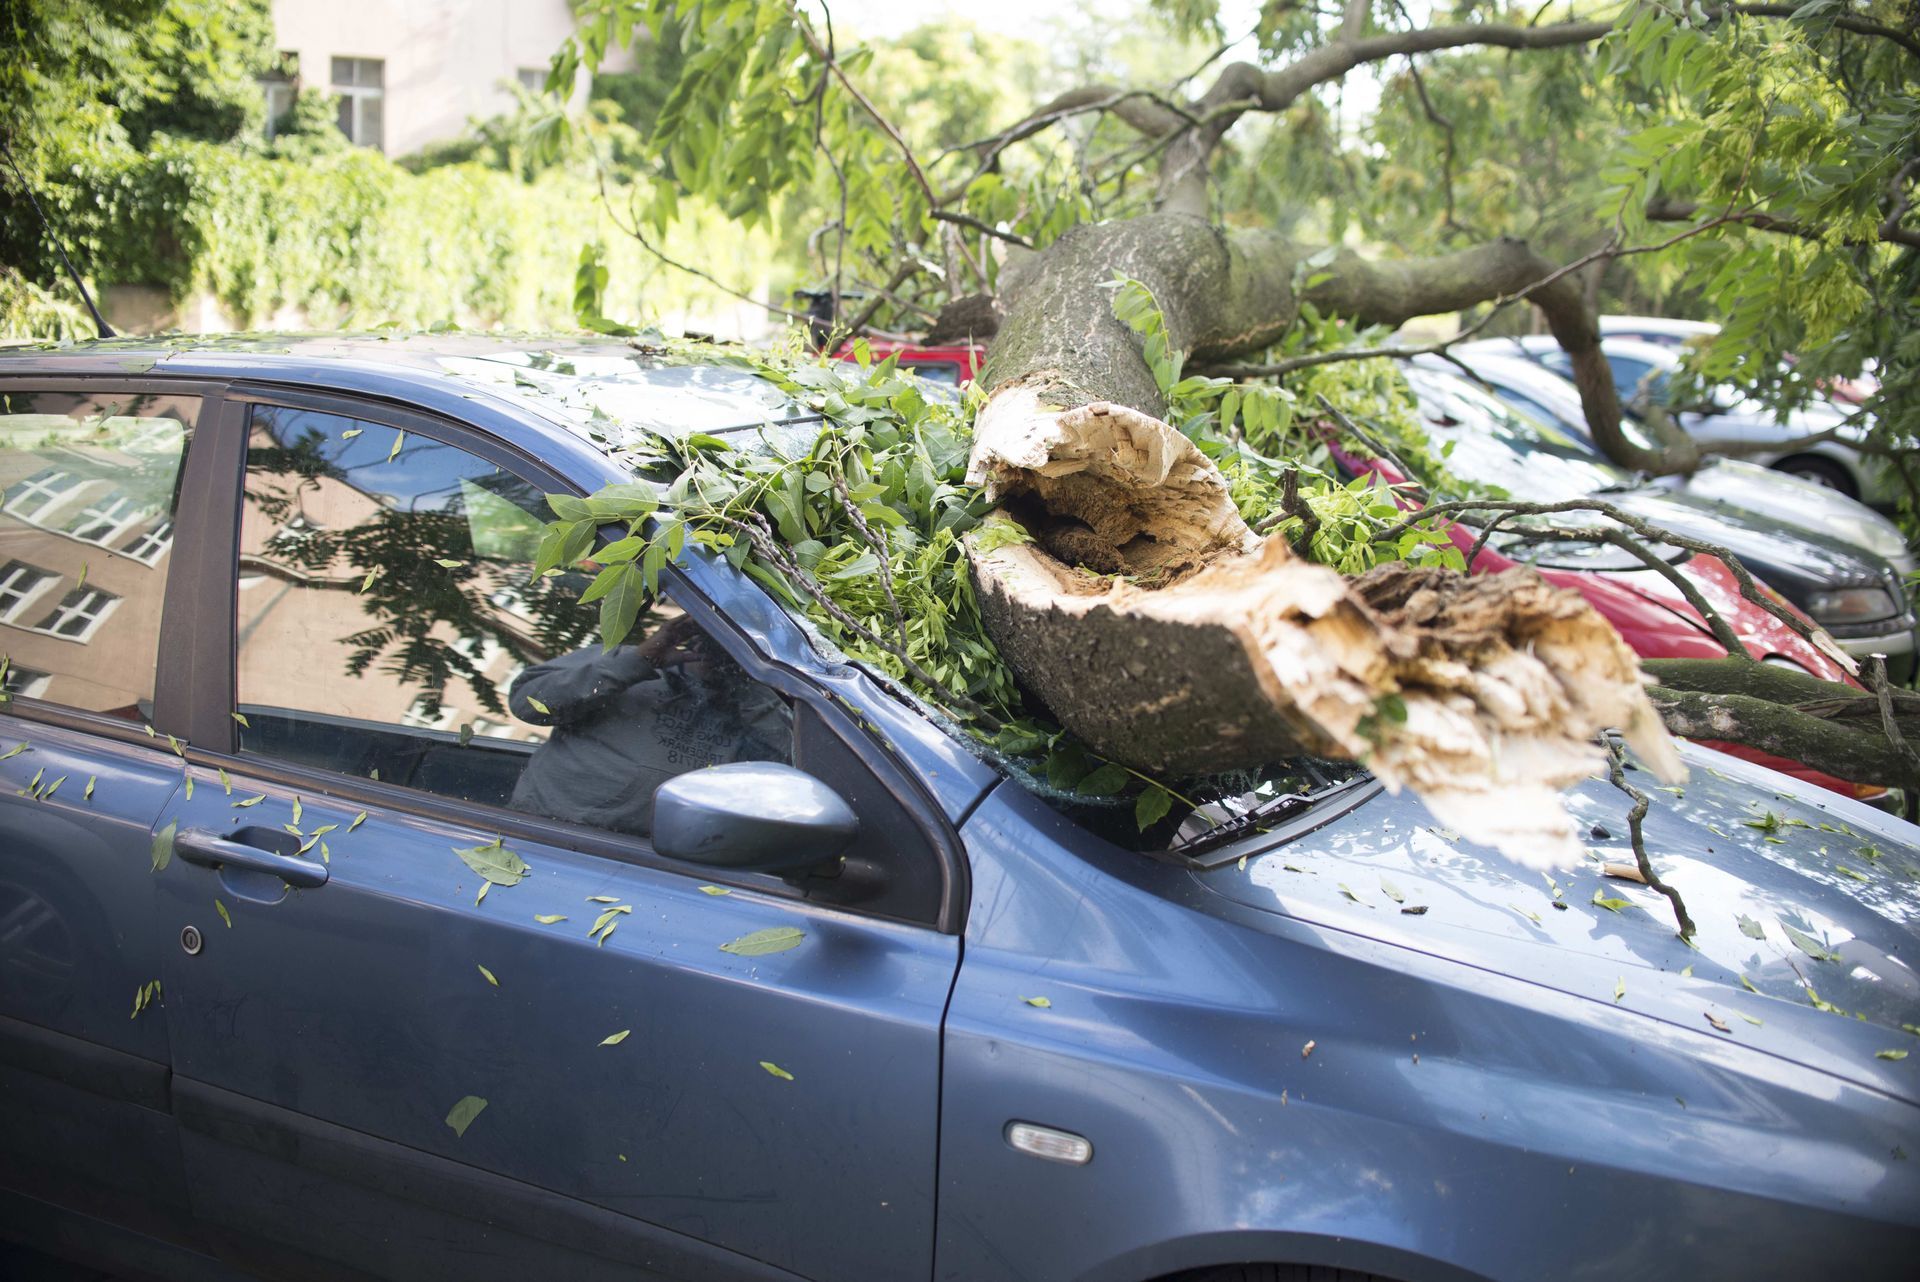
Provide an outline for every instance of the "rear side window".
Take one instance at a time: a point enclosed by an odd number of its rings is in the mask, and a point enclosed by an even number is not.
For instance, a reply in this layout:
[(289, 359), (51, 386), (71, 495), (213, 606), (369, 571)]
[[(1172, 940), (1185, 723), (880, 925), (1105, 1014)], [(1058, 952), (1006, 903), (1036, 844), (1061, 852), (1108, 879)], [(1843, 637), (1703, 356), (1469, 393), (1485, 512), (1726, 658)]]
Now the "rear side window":
[(347, 417), (279, 407), (255, 407), (249, 446), (238, 583), (237, 688), (241, 751), (643, 838), (649, 834), (653, 788), (683, 771), (740, 760), (790, 760), (793, 734), (786, 701), (751, 679), (665, 597), (648, 603), (627, 643), (607, 653), (599, 643), (599, 606), (579, 602), (588, 574), (532, 574), (548, 506), (540, 489), (477, 454), (434, 439)]
[(151, 717), (162, 605), (182, 464), (199, 399), (171, 394), (0, 393), (0, 637), (6, 693), (142, 723)]

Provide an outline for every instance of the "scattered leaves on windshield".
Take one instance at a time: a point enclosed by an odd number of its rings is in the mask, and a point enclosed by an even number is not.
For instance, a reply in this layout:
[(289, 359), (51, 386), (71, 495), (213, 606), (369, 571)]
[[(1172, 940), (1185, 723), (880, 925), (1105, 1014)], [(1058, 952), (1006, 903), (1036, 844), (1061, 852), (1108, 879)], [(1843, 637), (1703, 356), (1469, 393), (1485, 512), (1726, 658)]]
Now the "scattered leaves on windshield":
[(623, 1042), (630, 1034), (630, 1030), (623, 1029), (601, 1040), (600, 1046), (614, 1046)]
[(499, 987), (499, 982), (496, 977), (486, 966), (476, 963), (477, 968), (479, 972), (490, 985), (497, 988)]
[(457, 1137), (464, 1137), (465, 1132), (478, 1115), (487, 1107), (487, 1100), (481, 1097), (471, 1095), (464, 1097), (455, 1104), (445, 1119), (446, 1123), (455, 1133)]
[(1049, 1009), (1052, 1005), (1050, 999), (1044, 996), (1021, 997), (1024, 1003), (1032, 1007), (1043, 1009)]
[(1781, 927), (1792, 943), (1804, 953), (1816, 960), (1836, 962), (1841, 960), (1838, 954), (1831, 951), (1819, 941), (1789, 925), (1781, 922)]
[(232, 929), (232, 919), (229, 911), (221, 899), (217, 898), (213, 902), (218, 914), (227, 928)]
[(173, 856), (177, 827), (177, 819), (170, 822), (152, 837), (152, 871), (157, 872), (163, 871), (169, 864)]
[(508, 886), (517, 885), (530, 871), (530, 866), (516, 853), (505, 847), (501, 838), (497, 837), (491, 843), (465, 848), (452, 848), (458, 857), (489, 884)]
[(747, 957), (761, 956), (783, 952), (797, 947), (805, 938), (805, 932), (789, 926), (770, 928), (748, 934), (720, 946), (720, 951)]
[(1884, 1049), (1876, 1052), (1876, 1058), (1892, 1061), (1900, 1061), (1908, 1058), (1909, 1052), (1903, 1049)]
[(782, 1080), (791, 1082), (795, 1080), (792, 1074), (778, 1065), (768, 1061), (760, 1061), (760, 1066), (769, 1074)]

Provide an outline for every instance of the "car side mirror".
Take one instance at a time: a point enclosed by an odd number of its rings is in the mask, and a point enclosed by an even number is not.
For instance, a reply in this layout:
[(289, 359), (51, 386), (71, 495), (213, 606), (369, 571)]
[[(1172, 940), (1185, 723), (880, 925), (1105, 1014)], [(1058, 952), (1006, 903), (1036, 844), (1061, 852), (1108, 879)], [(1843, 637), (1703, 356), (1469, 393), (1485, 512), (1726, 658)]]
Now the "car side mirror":
[(859, 832), (859, 820), (844, 800), (825, 784), (788, 764), (768, 762), (738, 762), (688, 772), (662, 783), (655, 791), (651, 841), (660, 855), (714, 867), (788, 875), (814, 868), (838, 856)]

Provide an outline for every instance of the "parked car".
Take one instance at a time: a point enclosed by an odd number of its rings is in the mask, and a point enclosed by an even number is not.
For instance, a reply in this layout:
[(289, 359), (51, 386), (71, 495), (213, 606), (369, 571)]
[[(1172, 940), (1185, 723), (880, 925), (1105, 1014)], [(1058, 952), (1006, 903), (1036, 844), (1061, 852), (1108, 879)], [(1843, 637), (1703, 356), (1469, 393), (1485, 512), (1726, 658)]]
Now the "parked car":
[[(877, 362), (891, 356), (898, 356), (898, 367), (939, 384), (957, 387), (972, 380), (984, 358), (984, 350), (976, 345), (923, 346), (895, 340), (867, 340), (872, 359)], [(839, 360), (854, 360), (852, 343), (842, 345), (834, 354)]]
[[(1641, 340), (1678, 352), (1689, 345), (1707, 341), (1719, 333), (1721, 327), (1715, 323), (1640, 316), (1603, 315), (1597, 318), (1599, 331), (1602, 336)], [(1873, 362), (1869, 362), (1867, 370), (1857, 377), (1822, 383), (1823, 389), (1833, 400), (1849, 405), (1862, 404), (1877, 388)]]
[[(1915, 558), (1892, 523), (1862, 504), (1780, 472), (1733, 460), (1717, 460), (1691, 476), (1642, 481), (1612, 463), (1594, 446), (1573, 384), (1527, 360), (1476, 351), (1460, 358), (1521, 423), (1482, 416), (1476, 421), (1514, 446), (1564, 456), (1580, 456), (1585, 466), (1579, 483), (1653, 523), (1730, 549), (1750, 569), (1831, 633), (1842, 648), (1859, 660), (1883, 654), (1896, 680), (1906, 681), (1915, 667), (1915, 616), (1903, 580), (1915, 572)], [(1435, 357), (1419, 357), (1414, 365), (1449, 376), (1456, 368)]]
[[(1862, 428), (1845, 426), (1846, 414), (1828, 402), (1818, 401), (1788, 414), (1781, 422), (1771, 410), (1722, 387), (1702, 406), (1668, 406), (1680, 426), (1698, 441), (1776, 446), (1748, 456), (1753, 460), (1877, 506), (1890, 505), (1896, 497), (1895, 480), (1883, 461), (1862, 454), (1847, 441), (1863, 438)], [(1602, 345), (1623, 405), (1642, 395), (1665, 405), (1667, 383), (1681, 362), (1677, 350), (1630, 338), (1603, 338)], [(1522, 355), (1563, 376), (1571, 375), (1571, 360), (1551, 335), (1479, 340), (1461, 345), (1456, 351), (1468, 359), (1481, 352)], [(1841, 428), (1838, 438), (1801, 445), (1808, 437)]]
[[(1609, 492), (1625, 475), (1549, 427), (1511, 410), (1461, 376), (1417, 367), (1405, 369), (1431, 441), (1450, 450), (1445, 463), (1458, 480), (1545, 503), (1592, 496), (1614, 501), (1634, 496)], [(1721, 657), (1725, 653), (1703, 618), (1670, 581), (1630, 553), (1602, 542), (1539, 536), (1528, 527), (1606, 524), (1602, 516), (1574, 514), (1555, 518), (1517, 518), (1489, 539), (1470, 567), (1476, 573), (1495, 573), (1517, 564), (1531, 564), (1552, 582), (1582, 595), (1613, 624), (1633, 651), (1647, 658)], [(1786, 664), (1826, 680), (1849, 681), (1840, 665), (1774, 616), (1742, 596), (1736, 580), (1720, 560), (1666, 546), (1660, 551), (1727, 620), (1754, 659)], [(1719, 748), (1836, 792), (1897, 808), (1900, 798), (1881, 787), (1855, 784), (1744, 745), (1716, 744)], [(1342, 445), (1333, 453), (1350, 474), (1372, 473), (1395, 485), (1408, 479), (1392, 461), (1352, 454)], [(1635, 506), (1651, 520), (1687, 512), (1682, 504), (1642, 496)], [(1478, 531), (1464, 525), (1453, 527), (1452, 538), (1464, 555), (1472, 550)]]
[[(0, 354), (0, 619), (9, 658), (0, 745), (0, 1233), (124, 1274), (178, 1278), (1027, 1280), (1276, 1282), (1333, 1267), (1390, 1280), (1908, 1275), (1920, 1238), (1920, 983), (1914, 977), (1920, 853), (1913, 828), (1693, 745), (1685, 790), (1649, 792), (1648, 847), (1700, 925), (1689, 948), (1659, 895), (1588, 866), (1543, 878), (1451, 834), (1354, 767), (1276, 762), (1233, 816), (1186, 839), (1144, 838), (1112, 798), (1042, 797), (861, 668), (830, 655), (727, 560), (691, 548), (641, 622), (642, 643), (603, 654), (573, 578), (532, 573), (548, 496), (637, 482), (630, 449), (660, 431), (721, 433), (744, 448), (819, 420), (741, 368), (675, 364), (607, 341), (394, 337), (92, 344)], [(1626, 859), (1626, 797), (1597, 779), (1570, 800), (1598, 852)]]

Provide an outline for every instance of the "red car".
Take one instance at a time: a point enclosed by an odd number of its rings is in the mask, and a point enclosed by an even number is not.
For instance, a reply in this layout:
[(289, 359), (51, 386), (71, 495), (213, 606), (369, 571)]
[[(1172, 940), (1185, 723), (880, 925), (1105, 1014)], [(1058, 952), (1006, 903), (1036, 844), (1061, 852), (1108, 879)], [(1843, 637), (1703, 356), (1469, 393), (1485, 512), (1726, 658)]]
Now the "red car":
[[(978, 367), (984, 359), (984, 348), (970, 345), (942, 346), (919, 346), (907, 343), (869, 339), (868, 346), (876, 362), (895, 355), (899, 356), (899, 367), (935, 382), (956, 387), (974, 378)], [(853, 360), (852, 345), (848, 343), (841, 346), (835, 353), (836, 359)]]
[[(1726, 654), (1700, 615), (1669, 580), (1626, 553), (1605, 544), (1529, 541), (1517, 536), (1492, 538), (1470, 567), (1474, 573), (1495, 573), (1519, 564), (1531, 564), (1550, 582), (1581, 594), (1615, 626), (1629, 646), (1644, 658), (1718, 658)], [(1579, 475), (1564, 459), (1526, 456), (1512, 434), (1482, 433), (1473, 421), (1480, 413), (1511, 413), (1464, 381), (1427, 371), (1411, 370), (1408, 375), (1422, 401), (1423, 417), (1435, 443), (1456, 442), (1447, 464), (1459, 479), (1502, 486), (1515, 496), (1554, 502), (1580, 497), (1584, 491), (1559, 492)], [(1714, 557), (1675, 555), (1675, 566), (1728, 622), (1753, 658), (1793, 666), (1823, 679), (1857, 685), (1835, 661), (1767, 611), (1743, 598), (1729, 568)], [(1888, 796), (1885, 788), (1850, 783), (1814, 770), (1804, 764), (1734, 744), (1714, 742), (1708, 745), (1836, 792), (1872, 802)], [(1336, 461), (1350, 475), (1372, 474), (1397, 485), (1407, 479), (1386, 461), (1354, 455), (1346, 442), (1330, 442)], [(1464, 555), (1470, 552), (1478, 531), (1455, 525), (1451, 537)], [(1572, 513), (1562, 519), (1572, 525), (1590, 524), (1604, 519), (1594, 514)]]

